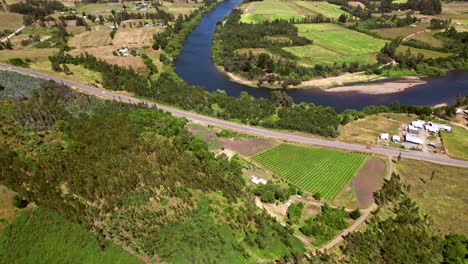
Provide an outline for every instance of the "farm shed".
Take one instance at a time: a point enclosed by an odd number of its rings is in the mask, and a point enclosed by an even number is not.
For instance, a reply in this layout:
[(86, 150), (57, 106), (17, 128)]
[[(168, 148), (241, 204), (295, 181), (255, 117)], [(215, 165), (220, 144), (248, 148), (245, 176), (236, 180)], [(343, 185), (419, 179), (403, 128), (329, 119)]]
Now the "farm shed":
[(422, 120), (419, 120), (411, 122), (411, 125), (418, 129), (422, 129), (423, 127), (426, 123), (426, 121)]
[(389, 138), (389, 134), (387, 133), (381, 133), (380, 138), (380, 139), (384, 140), (388, 140)]
[(439, 132), (439, 128), (437, 127), (432, 126), (428, 125), (425, 126), (426, 131), (430, 132), (431, 133), (437, 133)]
[(411, 134), (406, 134), (405, 136), (405, 140), (408, 142), (418, 144), (422, 144), (424, 143), (423, 139), (418, 136)]
[(440, 130), (441, 130), (445, 131), (450, 132), (452, 131), (452, 127), (448, 126), (449, 125), (435, 123), (429, 122), (429, 124), (430, 126), (438, 128)]
[(408, 130), (409, 133), (418, 134), (419, 132), (419, 128), (416, 127), (412, 125), (409, 125), (407, 130)]

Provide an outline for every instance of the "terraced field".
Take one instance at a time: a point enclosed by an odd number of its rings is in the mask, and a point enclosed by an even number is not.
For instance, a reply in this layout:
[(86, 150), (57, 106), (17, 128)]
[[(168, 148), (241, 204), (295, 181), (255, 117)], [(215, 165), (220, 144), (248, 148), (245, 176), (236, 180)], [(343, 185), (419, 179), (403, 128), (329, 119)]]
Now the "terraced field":
[(313, 65), (318, 63), (323, 64), (358, 62), (364, 64), (376, 62), (375, 55), (385, 44), (386, 40), (377, 39), (365, 34), (345, 28), (335, 24), (299, 24), (295, 26), (299, 29), (299, 35), (307, 38), (313, 41), (313, 45), (309, 45), (298, 47), (288, 47), (283, 49), (300, 58), (301, 63), (307, 65)]
[(332, 200), (344, 186), (348, 182), (351, 180), (361, 166), (366, 157), (365, 155), (335, 151), (333, 150), (314, 148), (309, 148), (284, 144), (274, 148), (255, 156), (253, 159), (258, 162), (277, 173), (285, 177), (291, 182), (311, 193), (320, 193), (326, 199)]

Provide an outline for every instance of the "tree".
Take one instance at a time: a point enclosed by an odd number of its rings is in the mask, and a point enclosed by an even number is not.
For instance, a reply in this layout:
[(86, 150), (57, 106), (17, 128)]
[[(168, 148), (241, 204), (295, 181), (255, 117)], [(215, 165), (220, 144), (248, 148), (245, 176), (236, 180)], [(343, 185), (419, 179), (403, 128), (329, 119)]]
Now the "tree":
[(297, 224), (299, 221), (302, 215), (303, 207), (304, 209), (304, 204), (302, 203), (292, 203), (288, 208), (287, 213), (288, 221), (292, 224)]
[(356, 209), (349, 213), (350, 218), (354, 220), (357, 220), (361, 215), (361, 214), (358, 208), (356, 208)]
[(347, 15), (343, 13), (343, 14), (340, 15), (338, 19), (339, 22), (342, 23), (346, 23), (348, 18), (348, 17)]
[(30, 203), (25, 199), (24, 199), (18, 195), (15, 195), (13, 198), (12, 203), (14, 207), (18, 208), (22, 209), (20, 208), (25, 208)]

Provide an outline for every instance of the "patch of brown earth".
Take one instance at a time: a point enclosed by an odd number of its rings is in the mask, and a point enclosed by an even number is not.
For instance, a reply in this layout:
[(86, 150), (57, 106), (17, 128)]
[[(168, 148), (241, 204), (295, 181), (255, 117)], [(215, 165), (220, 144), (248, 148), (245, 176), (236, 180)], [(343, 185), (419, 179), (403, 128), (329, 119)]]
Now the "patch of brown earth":
[(248, 157), (256, 155), (262, 152), (275, 146), (277, 143), (271, 140), (263, 139), (254, 139), (236, 140), (232, 140), (221, 138), (219, 140), (219, 144), (224, 147), (240, 154), (244, 156), (248, 156)]
[(354, 190), (356, 194), (358, 207), (363, 208), (368, 207), (373, 201), (373, 193), (378, 190), (379, 190), (383, 182), (385, 175), (385, 162), (378, 158), (373, 157), (368, 159), (360, 170), (354, 178), (352, 184)]

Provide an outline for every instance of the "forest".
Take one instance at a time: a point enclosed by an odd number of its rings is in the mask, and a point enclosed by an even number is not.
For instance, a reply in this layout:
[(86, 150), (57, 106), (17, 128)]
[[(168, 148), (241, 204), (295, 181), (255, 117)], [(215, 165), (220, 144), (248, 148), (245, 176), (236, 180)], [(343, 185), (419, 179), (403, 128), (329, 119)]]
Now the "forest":
[(11, 97), (0, 101), (0, 118), (2, 140), (0, 146), (0, 183), (17, 192), (21, 198), (58, 213), (70, 221), (79, 224), (102, 239), (108, 239), (131, 250), (133, 254), (146, 257), (154, 261), (185, 262), (194, 260), (205, 263), (223, 259), (238, 263), (263, 258), (286, 261), (301, 257), (304, 251), (304, 245), (292, 235), (292, 231), (282, 226), (254, 205), (245, 190), (241, 164), (236, 157), (228, 160), (226, 156), (215, 157), (208, 149), (207, 143), (192, 136), (185, 127), (186, 120), (173, 117), (168, 113), (155, 109), (101, 100), (77, 93), (68, 88), (53, 82), (44, 82), (40, 88), (19, 97)]

